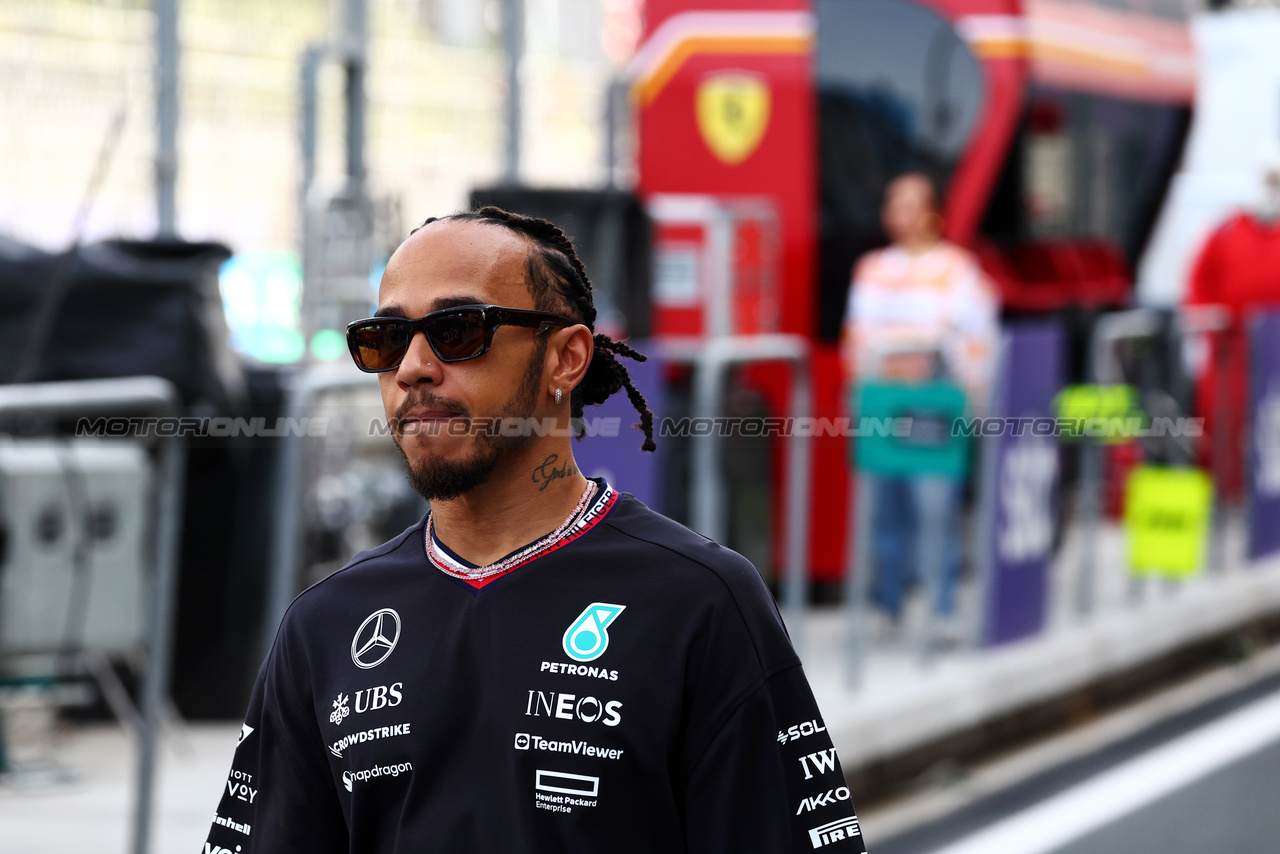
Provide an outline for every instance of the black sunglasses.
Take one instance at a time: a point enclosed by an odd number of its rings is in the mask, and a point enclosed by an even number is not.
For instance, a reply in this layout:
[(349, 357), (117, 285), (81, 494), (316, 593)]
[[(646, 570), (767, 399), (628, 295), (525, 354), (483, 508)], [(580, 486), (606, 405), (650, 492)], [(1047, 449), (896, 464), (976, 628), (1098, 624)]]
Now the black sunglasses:
[(358, 367), (365, 372), (386, 372), (399, 367), (416, 332), (423, 332), (432, 350), (441, 362), (457, 362), (479, 357), (490, 350), (494, 331), (499, 326), (515, 326), (542, 330), (572, 325), (574, 321), (554, 313), (477, 304), (458, 306), (435, 311), (415, 320), (393, 316), (375, 317), (354, 321), (347, 326), (346, 332), (349, 349)]

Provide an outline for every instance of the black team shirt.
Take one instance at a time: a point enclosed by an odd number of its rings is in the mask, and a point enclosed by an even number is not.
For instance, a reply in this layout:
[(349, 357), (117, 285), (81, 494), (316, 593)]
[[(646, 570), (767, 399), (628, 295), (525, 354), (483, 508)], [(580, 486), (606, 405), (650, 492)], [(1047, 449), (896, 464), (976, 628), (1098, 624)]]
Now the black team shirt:
[(861, 832), (834, 748), (769, 592), (749, 561), (600, 483), (600, 489), (581, 519), (555, 546), (481, 586), (453, 577), (426, 557), (424, 521), (355, 559), (296, 598), (258, 675), (240, 740), (203, 854), (392, 854), (517, 854), (521, 852), (863, 852)]

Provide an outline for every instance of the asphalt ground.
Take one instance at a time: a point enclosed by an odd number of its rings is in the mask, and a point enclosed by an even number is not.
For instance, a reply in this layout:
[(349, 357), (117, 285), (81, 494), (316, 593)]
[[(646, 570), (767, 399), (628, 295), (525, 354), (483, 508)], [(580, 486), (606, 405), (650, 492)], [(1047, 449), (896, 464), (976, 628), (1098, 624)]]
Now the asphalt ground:
[(1033, 854), (1182, 854), (1259, 854), (1280, 850), (1280, 673), (1173, 716), (1106, 747), (1067, 761), (944, 817), (888, 839), (876, 840), (873, 823), (867, 823), (867, 844), (872, 854)]
[(1132, 854), (1139, 852), (1255, 854), (1280, 850), (1280, 804), (1277, 796), (1280, 791), (1280, 744), (1273, 742), (1269, 747), (1177, 791), (1167, 797), (1081, 838), (1078, 842), (1058, 850), (1057, 854)]

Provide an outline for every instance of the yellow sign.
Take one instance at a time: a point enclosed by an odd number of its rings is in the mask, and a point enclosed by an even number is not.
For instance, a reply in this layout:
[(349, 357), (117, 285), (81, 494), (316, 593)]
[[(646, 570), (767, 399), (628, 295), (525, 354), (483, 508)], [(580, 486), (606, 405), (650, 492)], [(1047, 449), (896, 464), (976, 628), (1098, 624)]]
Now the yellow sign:
[(734, 71), (709, 77), (699, 85), (696, 95), (696, 115), (698, 128), (704, 141), (712, 153), (725, 164), (734, 165), (743, 161), (755, 151), (762, 139), (769, 122), (771, 103), (770, 89), (761, 77)]
[(1054, 399), (1061, 430), (1060, 435), (1064, 440), (1073, 441), (1082, 437), (1094, 438), (1104, 444), (1117, 444), (1129, 441), (1140, 433), (1146, 420), (1138, 405), (1136, 390), (1130, 385), (1074, 385), (1063, 388)]
[(1060, 391), (1055, 400), (1060, 417), (1077, 419), (1092, 418), (1124, 418), (1132, 414), (1137, 406), (1136, 392), (1132, 386), (1116, 384), (1114, 385), (1074, 385), (1065, 387)]
[(1134, 575), (1150, 575), (1178, 579), (1190, 577), (1201, 569), (1208, 539), (1212, 496), (1212, 482), (1205, 472), (1196, 468), (1177, 468), (1143, 465), (1131, 470), (1126, 487), (1125, 518), (1130, 566)]

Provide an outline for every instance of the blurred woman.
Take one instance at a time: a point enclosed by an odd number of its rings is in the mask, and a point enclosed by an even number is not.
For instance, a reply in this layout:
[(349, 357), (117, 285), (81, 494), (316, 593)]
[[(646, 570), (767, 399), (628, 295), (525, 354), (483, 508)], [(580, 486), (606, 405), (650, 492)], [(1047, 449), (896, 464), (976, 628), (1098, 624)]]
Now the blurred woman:
[[(916, 171), (898, 176), (888, 184), (882, 208), (882, 223), (891, 245), (864, 255), (853, 270), (841, 349), (847, 379), (851, 382), (871, 380), (916, 384), (947, 377), (963, 387), (971, 414), (985, 414), (998, 335), (998, 296), (970, 252), (944, 239), (939, 195), (928, 175)], [(961, 566), (960, 497), (959, 485), (933, 478), (879, 478), (875, 511), (875, 603), (896, 621), (900, 616), (905, 588), (918, 576), (921, 517), (936, 513), (946, 516), (948, 532), (942, 577), (937, 586), (936, 612), (944, 616), (954, 613), (956, 585)]]

